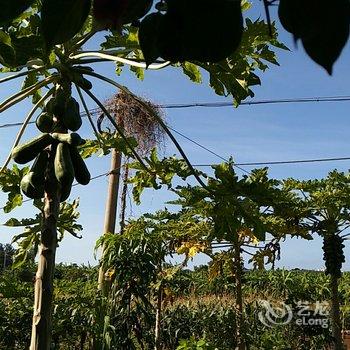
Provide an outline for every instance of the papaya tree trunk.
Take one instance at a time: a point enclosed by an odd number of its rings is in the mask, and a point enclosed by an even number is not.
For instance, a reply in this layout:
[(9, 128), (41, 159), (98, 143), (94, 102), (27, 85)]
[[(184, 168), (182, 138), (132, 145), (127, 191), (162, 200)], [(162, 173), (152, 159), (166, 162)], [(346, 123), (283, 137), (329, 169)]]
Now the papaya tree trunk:
[(243, 272), (241, 258), (241, 254), (240, 250), (241, 248), (238, 236), (237, 232), (234, 236), (234, 262), (235, 272), (234, 270), (235, 275), (236, 295), (236, 337), (237, 345), (236, 350), (245, 350), (245, 344), (243, 334), (244, 325), (243, 306), (242, 283), (242, 276)]
[(343, 350), (344, 348), (342, 339), (342, 335), (340, 311), (339, 292), (338, 287), (339, 281), (338, 277), (331, 273), (330, 279), (331, 295), (331, 309), (332, 331), (332, 335), (334, 339), (334, 350)]
[[(155, 335), (154, 339), (155, 345), (155, 350), (161, 350), (161, 323), (162, 307), (163, 289), (162, 282), (159, 286), (157, 293), (156, 313), (155, 328)], [(159, 271), (161, 271), (161, 265), (160, 263)]]
[(59, 212), (59, 197), (57, 181), (54, 174), (53, 163), (55, 151), (53, 148), (50, 153), (45, 186), (45, 192), (43, 214), (43, 219), (39, 251), (38, 264), (35, 281), (34, 300), (34, 308), (31, 341), (30, 350), (49, 350), (51, 346), (52, 332), (52, 315), (53, 293), (53, 283), (55, 264), (55, 258), (57, 243), (57, 223)]

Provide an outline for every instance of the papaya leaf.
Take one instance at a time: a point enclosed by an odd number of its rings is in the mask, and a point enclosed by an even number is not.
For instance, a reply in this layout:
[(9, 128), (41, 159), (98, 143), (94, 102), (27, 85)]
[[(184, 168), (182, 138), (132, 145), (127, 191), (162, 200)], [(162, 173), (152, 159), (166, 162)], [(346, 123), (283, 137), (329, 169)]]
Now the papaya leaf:
[(5, 169), (0, 175), (0, 189), (4, 192), (8, 194), (7, 201), (3, 209), (5, 213), (8, 213), (17, 207), (22, 205), (23, 197), (20, 190), (20, 183), (24, 175), (29, 172), (29, 167), (19, 168), (14, 164), (12, 169)]
[(77, 209), (79, 205), (79, 199), (72, 201), (72, 203), (66, 202), (61, 203), (60, 208), (59, 216), (57, 224), (59, 233), (60, 233), (59, 241), (63, 239), (64, 233), (67, 232), (77, 238), (83, 238), (77, 233), (82, 230), (82, 226), (76, 222), (80, 218), (80, 214)]
[(13, 268), (17, 268), (21, 266), (28, 260), (28, 256), (32, 255), (31, 252), (37, 252), (40, 241), (40, 236), (41, 224), (33, 226), (26, 227), (25, 231), (21, 234), (14, 236), (12, 242), (17, 242), (18, 248), (15, 255), (13, 259)]
[[(39, 75), (39, 73), (35, 72), (30, 72), (26, 77), (24, 81), (22, 86), (22, 90), (28, 87), (33, 85), (39, 81), (38, 77)], [(33, 104), (37, 103), (40, 99), (41, 98), (41, 94), (40, 90), (36, 90), (33, 94), (32, 96), (32, 100)]]
[(131, 50), (140, 49), (139, 45), (138, 34), (138, 29), (132, 26), (124, 26), (122, 34), (116, 31), (112, 31), (109, 35), (105, 36), (105, 41), (101, 43), (101, 48), (105, 50), (111, 49), (122, 48), (127, 48)]
[[(14, 268), (18, 267), (24, 264), (33, 251), (36, 252), (40, 241), (40, 235), (42, 228), (43, 215), (41, 211), (32, 218), (27, 218), (19, 220), (15, 218), (9, 219), (4, 225), (8, 227), (24, 227), (23, 232), (14, 236), (11, 243), (17, 243), (18, 247), (14, 260)], [(78, 238), (82, 237), (78, 234), (82, 229), (81, 225), (77, 223), (80, 215), (78, 210), (79, 200), (74, 200), (72, 203), (64, 202), (60, 204), (59, 215), (57, 223), (57, 230), (59, 234), (58, 240), (59, 242), (64, 238), (64, 234), (67, 232)]]
[(20, 36), (16, 34), (17, 35), (11, 35), (11, 40), (13, 48), (15, 52), (15, 59), (16, 57), (15, 65), (20, 66), (25, 65), (29, 60), (33, 59), (44, 58), (43, 52), (42, 47), (43, 49), (43, 42), (41, 36), (33, 34)]
[(91, 0), (43, 0), (42, 11), (41, 9), (42, 31), (47, 52), (56, 44), (61, 44), (66, 42), (73, 38), (82, 28), (85, 22), (88, 17), (91, 6)]
[(17, 193), (11, 192), (13, 193), (9, 193), (8, 197), (8, 201), (4, 207), (4, 209), (3, 209), (5, 213), (9, 213), (10, 212), (17, 207), (21, 206), (23, 202), (23, 197), (21, 193)]
[(261, 20), (252, 21), (247, 18), (243, 35), (239, 49), (226, 59), (216, 63), (206, 63), (194, 62), (196, 65), (209, 73), (209, 83), (217, 95), (224, 96), (232, 96), (234, 104), (238, 106), (241, 101), (249, 97), (254, 97), (254, 93), (251, 88), (256, 85), (260, 85), (261, 81), (256, 72), (258, 70), (264, 71), (269, 67), (265, 62), (278, 65), (275, 52), (271, 50), (271, 47), (287, 50), (289, 49), (277, 40), (277, 34), (274, 24), (273, 27), (272, 36), (269, 35), (269, 29), (268, 24)]
[(201, 74), (199, 68), (194, 64), (189, 62), (185, 62), (181, 65), (184, 73), (185, 74), (189, 77), (192, 82), (198, 83), (202, 83), (202, 79)]
[[(114, 134), (110, 133), (104, 133), (99, 136), (101, 136), (99, 141), (95, 139), (96, 140), (87, 140), (83, 145), (79, 147), (79, 152), (83, 159), (88, 158), (95, 154), (99, 156), (105, 155), (110, 153), (110, 151), (114, 148), (118, 150), (129, 157), (133, 157), (131, 151), (125, 141), (120, 137)], [(128, 143), (134, 147), (138, 146), (134, 137), (128, 138)]]
[(15, 63), (15, 51), (12, 45), (11, 37), (6, 33), (4, 31), (0, 30), (0, 62), (3, 66), (8, 67), (12, 67)]
[(4, 226), (12, 227), (16, 227), (29, 226), (34, 225), (40, 223), (40, 219), (37, 215), (35, 218), (25, 219), (19, 220), (15, 218), (13, 218), (9, 219), (5, 224), (4, 222)]
[[(130, 71), (134, 73), (137, 78), (142, 81), (143, 80), (144, 80), (145, 73), (145, 69), (143, 68), (138, 67), (134, 66), (130, 66)], [(145, 59), (144, 58), (142, 52), (139, 50), (135, 50), (133, 54), (133, 59), (141, 61)]]
[[(126, 51), (119, 54), (119, 56), (135, 60), (144, 60), (143, 54), (140, 48), (138, 34), (138, 28), (131, 26), (124, 26), (122, 33), (112, 31), (112, 34), (105, 37), (106, 41), (101, 44), (101, 48), (106, 49), (119, 49)], [(144, 78), (144, 69), (138, 67), (130, 66), (130, 70), (135, 74), (138, 79), (143, 80)], [(125, 65), (117, 61), (116, 66), (116, 74), (120, 75), (124, 66)]]

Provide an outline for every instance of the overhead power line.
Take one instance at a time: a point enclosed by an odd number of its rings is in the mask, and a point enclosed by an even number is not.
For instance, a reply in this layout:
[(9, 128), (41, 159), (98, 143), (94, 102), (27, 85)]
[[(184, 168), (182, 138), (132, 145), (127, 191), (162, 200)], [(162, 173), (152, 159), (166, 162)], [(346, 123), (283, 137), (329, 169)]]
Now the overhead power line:
[(235, 165), (249, 166), (270, 165), (277, 165), (290, 164), (311, 163), (322, 162), (343, 161), (350, 160), (350, 157), (338, 157), (334, 158), (322, 158), (310, 159), (298, 160), (280, 161), (260, 162), (242, 163), (238, 163)]
[[(197, 142), (180, 132), (168, 126), (169, 130), (170, 129), (177, 134), (191, 142), (201, 148), (212, 154), (226, 162), (230, 161), (228, 159), (223, 157), (217, 153), (204, 146)], [(248, 174), (250, 174), (250, 172), (242, 168), (237, 164), (234, 164), (235, 167)]]
[[(284, 99), (271, 99), (252, 101), (244, 101), (240, 103), (240, 106), (262, 105), (269, 104), (278, 104), (301, 103), (306, 103), (329, 102), (350, 102), (350, 95), (345, 95), (343, 96), (337, 96), (315, 97), (288, 98)], [(234, 103), (230, 102), (200, 102), (196, 103), (182, 103), (166, 104), (162, 104), (156, 105), (160, 108), (165, 109), (174, 109), (193, 108), (200, 107), (215, 108), (232, 107)], [(0, 125), (0, 129), (3, 128), (13, 127), (22, 125), (22, 122), (18, 122), (14, 123), (9, 123)], [(100, 109), (95, 108), (88, 111), (92, 114), (101, 113)], [(87, 113), (82, 113), (82, 116), (85, 117)], [(33, 124), (34, 122), (29, 123)]]
[[(350, 101), (350, 96), (332, 96), (330, 97), (315, 97), (295, 98), (287, 99), (265, 100), (245, 102), (242, 102), (241, 105), (256, 105), (263, 104), (286, 103), (324, 102), (331, 102)], [(294, 160), (276, 161), (258, 162), (234, 163), (233, 165), (244, 172), (250, 174), (250, 172), (240, 167), (243, 166), (251, 166), (274, 165), (299, 164), (304, 163), (329, 162), (334, 161), (343, 161), (350, 160), (350, 157), (336, 157), (332, 158), (320, 158), (316, 159)], [(212, 103), (203, 103), (181, 104), (171, 104), (157, 105), (161, 108), (180, 108), (203, 107), (221, 107), (232, 106), (232, 103), (228, 102), (216, 102)], [(222, 156), (173, 128), (168, 126), (172, 131), (215, 156), (227, 163), (228, 159)], [(0, 125), (0, 129), (17, 126), (21, 126), (23, 122), (19, 122)], [(101, 113), (100, 109), (96, 108), (89, 110), (90, 114), (99, 114)], [(208, 167), (214, 164), (195, 164), (196, 167)], [(99, 175), (91, 180), (107, 175), (110, 173), (105, 173)], [(86, 113), (82, 113), (81, 116), (86, 118)], [(33, 120), (30, 124), (36, 123)], [(78, 185), (76, 184), (72, 186)]]
[[(309, 159), (299, 160), (279, 161), (262, 162), (234, 163), (235, 166), (252, 166), (271, 165), (281, 165), (292, 164), (309, 163), (326, 162), (339, 161), (343, 161), (350, 160), (350, 157), (338, 157), (336, 158), (323, 158)], [(212, 164), (194, 164), (195, 167), (208, 167), (214, 165)]]
[[(345, 161), (350, 160), (350, 157), (334, 157), (332, 158), (319, 158), (311, 159), (291, 160), (277, 161), (255, 162), (237, 163), (233, 163), (233, 167), (234, 166), (247, 173), (249, 172), (240, 166), (252, 166), (275, 165), (281, 165), (294, 164), (311, 163), (326, 162), (341, 161)], [(168, 126), (172, 131), (191, 142), (219, 158), (227, 162), (229, 160), (222, 156), (206, 147), (195, 141), (189, 137), (178, 131)], [(195, 164), (192, 166), (199, 167), (208, 167), (214, 164)]]
[[(263, 105), (268, 104), (278, 104), (301, 103), (329, 102), (346, 102), (350, 101), (350, 95), (346, 95), (344, 96), (337, 96), (315, 97), (287, 98), (285, 99), (271, 99), (252, 101), (244, 101), (240, 103), (240, 106)], [(201, 102), (197, 103), (179, 103), (171, 104), (159, 105), (160, 108), (169, 109), (175, 109), (200, 107), (219, 108), (232, 106), (234, 104), (231, 102)]]

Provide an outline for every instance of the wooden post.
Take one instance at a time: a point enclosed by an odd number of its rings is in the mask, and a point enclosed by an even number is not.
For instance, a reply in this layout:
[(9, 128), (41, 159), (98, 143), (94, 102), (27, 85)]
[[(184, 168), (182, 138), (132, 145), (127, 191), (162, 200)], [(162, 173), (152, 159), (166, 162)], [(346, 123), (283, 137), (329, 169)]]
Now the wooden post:
[[(113, 148), (111, 156), (111, 165), (109, 177), (109, 181), (107, 197), (106, 204), (105, 219), (104, 226), (104, 234), (109, 233), (114, 233), (115, 231), (116, 221), (117, 207), (119, 187), (120, 176), (121, 160), (122, 156), (120, 152)], [(103, 290), (104, 280), (104, 276), (105, 272), (101, 265), (99, 271), (98, 288), (101, 292)], [(102, 250), (102, 258), (104, 251), (104, 247)]]

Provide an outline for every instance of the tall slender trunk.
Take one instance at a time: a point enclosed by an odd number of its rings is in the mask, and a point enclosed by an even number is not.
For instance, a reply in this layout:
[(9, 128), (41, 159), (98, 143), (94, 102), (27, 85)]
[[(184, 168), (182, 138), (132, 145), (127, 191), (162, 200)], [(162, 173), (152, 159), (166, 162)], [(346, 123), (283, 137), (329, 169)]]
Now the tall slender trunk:
[[(111, 158), (111, 166), (109, 178), (108, 192), (107, 196), (105, 216), (104, 230), (104, 234), (109, 233), (115, 233), (116, 220), (117, 206), (119, 186), (120, 175), (121, 159), (121, 153), (117, 150), (113, 148)], [(103, 292), (105, 281), (104, 276), (105, 272), (102, 265), (99, 270), (98, 285), (98, 289)], [(102, 249), (102, 258), (104, 253), (104, 246)]]
[[(162, 282), (159, 286), (157, 293), (156, 315), (155, 328), (155, 339), (154, 337), (155, 342), (155, 346), (154, 350), (161, 350), (161, 321), (162, 307), (163, 289)], [(161, 272), (162, 268), (161, 262), (159, 265), (159, 272)]]
[(55, 258), (57, 243), (57, 223), (59, 212), (59, 195), (57, 182), (54, 173), (53, 164), (55, 149), (51, 149), (45, 187), (43, 218), (38, 264), (35, 281), (34, 302), (34, 308), (32, 330), (30, 350), (49, 350), (51, 346), (52, 330), (52, 313), (53, 291), (53, 281), (55, 265)]
[(123, 234), (124, 232), (125, 227), (126, 207), (126, 202), (127, 190), (128, 186), (127, 182), (129, 174), (128, 159), (125, 159), (124, 164), (123, 184), (123, 187), (121, 197), (121, 206), (120, 225), (120, 233)]
[(340, 309), (339, 292), (338, 288), (339, 280), (337, 276), (331, 274), (330, 278), (331, 294), (331, 302), (332, 300), (331, 309), (332, 329), (332, 333), (334, 340), (334, 350), (343, 350), (344, 348), (342, 337), (342, 332), (340, 313)]
[(236, 310), (237, 314), (236, 321), (236, 335), (237, 345), (236, 350), (245, 350), (245, 346), (244, 337), (242, 336), (244, 325), (243, 306), (242, 283), (242, 276), (243, 272), (242, 268), (240, 247), (241, 248), (237, 232), (234, 236), (234, 259), (235, 273), (236, 295)]

